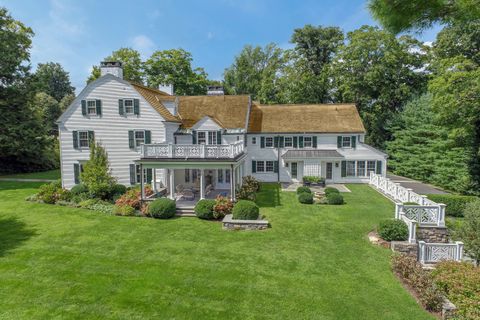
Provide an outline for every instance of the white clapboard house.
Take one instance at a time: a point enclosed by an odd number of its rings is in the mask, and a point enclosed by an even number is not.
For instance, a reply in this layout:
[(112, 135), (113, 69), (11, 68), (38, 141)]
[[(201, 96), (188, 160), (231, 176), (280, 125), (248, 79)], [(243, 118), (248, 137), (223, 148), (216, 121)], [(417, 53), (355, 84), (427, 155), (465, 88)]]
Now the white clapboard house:
[(112, 173), (119, 183), (129, 186), (148, 183), (157, 191), (177, 200), (192, 201), (221, 194), (233, 196), (243, 176), (251, 175), (259, 180), (269, 182), (298, 182), (306, 175), (324, 177), (327, 183), (368, 183), (370, 171), (384, 175), (388, 156), (364, 143), (365, 130), (355, 104), (280, 105), (262, 105), (254, 101), (247, 95), (224, 95), (221, 88), (215, 88), (204, 96), (174, 96), (171, 85), (155, 89), (124, 80), (121, 63), (104, 61), (101, 65), (101, 77), (87, 85), (58, 120), (60, 144), (62, 184), (67, 189), (81, 182), (80, 174), (83, 163), (89, 159), (89, 144), (93, 141), (100, 142), (107, 150)]

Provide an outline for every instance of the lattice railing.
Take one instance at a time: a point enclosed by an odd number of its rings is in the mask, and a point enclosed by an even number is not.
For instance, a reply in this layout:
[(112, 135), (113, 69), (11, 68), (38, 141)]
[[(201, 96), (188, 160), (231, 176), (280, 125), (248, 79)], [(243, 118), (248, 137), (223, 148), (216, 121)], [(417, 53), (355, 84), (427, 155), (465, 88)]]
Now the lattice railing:
[(463, 242), (458, 241), (454, 243), (427, 243), (423, 241), (419, 241), (419, 261), (423, 264), (427, 264), (436, 263), (444, 260), (448, 260), (461, 261), (463, 257)]
[(232, 159), (244, 152), (244, 144), (241, 140), (233, 144), (221, 145), (177, 144), (148, 144), (142, 146), (142, 154), (144, 158), (177, 158), (181, 159), (192, 158), (223, 158)]

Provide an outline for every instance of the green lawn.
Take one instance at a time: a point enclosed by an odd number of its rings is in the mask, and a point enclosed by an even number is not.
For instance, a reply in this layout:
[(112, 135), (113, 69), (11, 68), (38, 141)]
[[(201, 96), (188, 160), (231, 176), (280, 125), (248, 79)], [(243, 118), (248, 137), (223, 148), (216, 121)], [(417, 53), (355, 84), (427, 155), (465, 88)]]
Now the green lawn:
[(266, 186), (259, 196), (261, 211), (273, 225), (268, 231), (222, 231), (220, 223), (188, 218), (165, 220), (110, 216), (85, 210), (24, 202), (24, 198), (35, 191), (38, 183), (0, 182), (0, 319), (290, 319), (434, 319), (421, 309), (395, 278), (389, 268), (389, 250), (371, 245), (365, 236), (379, 220), (393, 215), (393, 204), (366, 185), (349, 185), (353, 193), (344, 195), (348, 204), (342, 206), (299, 205), (294, 193), (280, 193), (272, 185)]
[(54, 170), (45, 171), (41, 172), (25, 173), (6, 175), (0, 175), (0, 178), (6, 178), (27, 179), (48, 179), (53, 180), (60, 179), (60, 172), (59, 168)]

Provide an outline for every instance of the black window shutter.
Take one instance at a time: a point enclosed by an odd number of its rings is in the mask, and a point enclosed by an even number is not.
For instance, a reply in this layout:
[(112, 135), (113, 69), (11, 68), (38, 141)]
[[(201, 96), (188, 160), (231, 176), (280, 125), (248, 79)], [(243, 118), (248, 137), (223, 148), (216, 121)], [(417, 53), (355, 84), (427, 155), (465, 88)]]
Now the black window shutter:
[(262, 136), (260, 140), (261, 144), (260, 142), (260, 147), (263, 148), (265, 148), (265, 137)]
[(80, 177), (80, 165), (78, 163), (74, 163), (74, 182), (75, 184), (79, 184), (80, 180), (79, 175)]
[(89, 144), (92, 143), (94, 143), (95, 139), (94, 135), (94, 131), (88, 131), (88, 134)]
[(278, 173), (279, 171), (279, 163), (278, 161), (274, 161), (274, 173)]
[(312, 139), (312, 144), (313, 148), (317, 148), (317, 136), (313, 136)]
[(132, 131), (131, 129), (129, 132), (128, 130), (129, 144), (129, 148), (133, 149), (134, 147), (135, 149), (134, 133), (133, 129)]
[(256, 161), (254, 160), (252, 160), (252, 173), (256, 173)]
[(382, 161), (377, 161), (376, 168), (376, 173), (378, 174), (382, 174)]
[(119, 99), (118, 101), (119, 115), (124, 115), (124, 106), (123, 99)]
[(97, 115), (102, 115), (102, 101), (98, 99), (96, 101), (96, 111)]
[(342, 148), (342, 136), (337, 136), (337, 148)]
[(351, 146), (352, 148), (356, 148), (356, 136), (352, 136), (351, 139)]
[(284, 138), (285, 137), (281, 136), (279, 138), (279, 146), (280, 148), (284, 148)]
[(78, 144), (78, 131), (73, 131), (72, 133), (73, 143), (73, 147), (74, 149), (78, 149), (79, 145)]
[(145, 130), (145, 144), (150, 144), (151, 142), (151, 131), (149, 130)]
[(346, 177), (346, 161), (341, 161), (341, 177)]
[(151, 183), (152, 179), (152, 170), (153, 169), (150, 168), (146, 169), (146, 177), (147, 183)]
[(296, 148), (298, 147), (298, 137), (294, 136), (293, 139), (293, 147)]
[(192, 130), (192, 142), (193, 144), (197, 144), (197, 138), (196, 131), (194, 130)]
[(130, 173), (130, 184), (133, 185), (136, 183), (136, 175), (135, 164), (131, 164), (129, 165)]
[(87, 114), (86, 100), (81, 100), (81, 104), (82, 114), (84, 116), (88, 115)]
[(274, 138), (274, 147), (277, 148), (279, 147), (279, 138), (280, 137), (276, 136)]
[(135, 115), (139, 115), (139, 99), (134, 99), (134, 113)]
[(303, 148), (304, 146), (303, 136), (299, 136), (299, 148)]
[(223, 131), (219, 130), (217, 132), (217, 144), (220, 145), (222, 144), (222, 132)]

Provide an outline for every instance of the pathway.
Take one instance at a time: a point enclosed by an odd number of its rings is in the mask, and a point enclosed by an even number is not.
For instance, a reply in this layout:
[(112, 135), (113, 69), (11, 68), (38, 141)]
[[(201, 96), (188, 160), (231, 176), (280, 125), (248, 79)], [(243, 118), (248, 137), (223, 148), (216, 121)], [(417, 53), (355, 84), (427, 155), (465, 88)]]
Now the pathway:
[(406, 188), (411, 188), (415, 192), (420, 195), (433, 194), (447, 194), (447, 192), (437, 187), (419, 181), (404, 177), (388, 173), (387, 172), (387, 178), (388, 178)]

